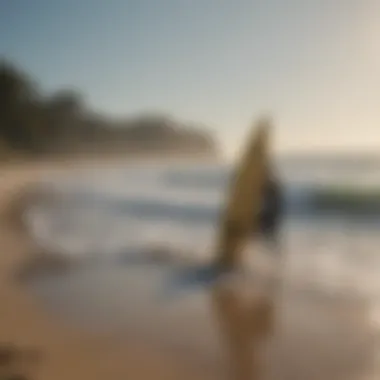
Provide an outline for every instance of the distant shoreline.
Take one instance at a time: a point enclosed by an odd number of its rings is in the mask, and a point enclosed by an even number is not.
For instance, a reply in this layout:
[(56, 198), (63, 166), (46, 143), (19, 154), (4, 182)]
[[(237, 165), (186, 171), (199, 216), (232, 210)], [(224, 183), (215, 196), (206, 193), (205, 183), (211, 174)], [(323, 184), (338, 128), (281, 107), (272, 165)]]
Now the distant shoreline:
[(172, 162), (173, 160), (181, 162), (199, 162), (218, 163), (225, 162), (224, 159), (207, 155), (161, 153), (153, 154), (122, 154), (118, 153), (112, 154), (93, 154), (83, 153), (72, 155), (52, 155), (47, 158), (43, 157), (39, 158), (35, 157), (33, 158), (22, 156), (17, 156), (13, 157), (8, 160), (0, 162), (0, 168), (7, 170), (11, 169), (14, 170), (29, 168), (27, 169), (34, 169), (38, 167), (39, 172), (43, 175), (48, 175), (51, 169), (56, 175), (57, 171), (79, 170), (88, 168), (95, 164), (97, 168), (106, 167), (117, 164), (117, 165), (135, 163), (140, 163), (145, 164), (153, 162)]

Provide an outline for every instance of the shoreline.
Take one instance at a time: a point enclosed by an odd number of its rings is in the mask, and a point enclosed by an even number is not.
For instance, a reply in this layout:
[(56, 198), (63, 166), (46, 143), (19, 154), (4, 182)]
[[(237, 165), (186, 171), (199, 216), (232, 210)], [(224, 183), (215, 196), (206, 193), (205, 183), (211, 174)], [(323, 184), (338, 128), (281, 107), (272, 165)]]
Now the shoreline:
[[(0, 253), (0, 300), (2, 309), (7, 312), (0, 314), (0, 345), (9, 342), (23, 348), (36, 350), (39, 357), (35, 367), (31, 368), (32, 380), (77, 380), (115, 378), (128, 379), (155, 380), (200, 379), (204, 380), (219, 379), (224, 376), (228, 366), (227, 360), (215, 364), (194, 362), (194, 354), (186, 355), (152, 343), (147, 336), (137, 334), (125, 341), (118, 337), (84, 331), (77, 326), (66, 323), (64, 319), (50, 314), (23, 284), (17, 274), (41, 254), (36, 248), (36, 244), (23, 228), (22, 221), (16, 218), (25, 205), (21, 200), (28, 203), (28, 191), (33, 193), (33, 186), (50, 173), (55, 175), (73, 169), (63, 164), (57, 168), (56, 163), (34, 164), (3, 167), (3, 180), (0, 186)], [(300, 356), (307, 365), (301, 370), (304, 374), (316, 372), (316, 362), (323, 368), (340, 364), (347, 354), (340, 354), (340, 349), (353, 349), (351, 360), (353, 380), (362, 379), (354, 373), (368, 360), (364, 356), (370, 352), (360, 351), (360, 347), (368, 349), (367, 345), (361, 342), (360, 329), (363, 329), (363, 339), (368, 337), (367, 307), (353, 304), (336, 304), (336, 311), (328, 311), (330, 303), (309, 297), (293, 302), (290, 294), (290, 304), (281, 305), (292, 312), (291, 323), (297, 325), (288, 327), (284, 336), (276, 337), (272, 346), (274, 367), (292, 373), (297, 372), (297, 364), (291, 361)], [(235, 315), (234, 305), (237, 301), (231, 296), (222, 293), (216, 301), (221, 310), (222, 323), (231, 324), (231, 333), (244, 322), (248, 324), (253, 315)], [(305, 312), (321, 316), (315, 323), (320, 325), (322, 337), (314, 341), (315, 335)], [(115, 161), (100, 161), (99, 166), (132, 162), (125, 158)], [(186, 332), (192, 335), (194, 321), (186, 314), (188, 322)], [(347, 373), (325, 378), (351, 380)], [(73, 163), (77, 169), (88, 168), (86, 163)], [(331, 361), (323, 352), (327, 349), (331, 355)], [(258, 315), (264, 325), (268, 323), (265, 318)], [(230, 314), (222, 314), (231, 306)], [(333, 331), (334, 325), (339, 329), (338, 333)], [(248, 353), (239, 351), (245, 358)], [(279, 373), (274, 379), (282, 379)], [(264, 316), (268, 308), (264, 305)], [(357, 330), (359, 335), (351, 334)], [(242, 332), (235, 331), (240, 337)]]

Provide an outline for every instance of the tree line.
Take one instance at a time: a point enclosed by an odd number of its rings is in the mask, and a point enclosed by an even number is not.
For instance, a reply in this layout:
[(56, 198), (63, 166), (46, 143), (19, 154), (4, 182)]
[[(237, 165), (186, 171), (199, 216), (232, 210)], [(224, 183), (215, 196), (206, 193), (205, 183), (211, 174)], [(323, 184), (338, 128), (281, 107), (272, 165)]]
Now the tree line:
[(69, 154), (75, 152), (102, 151), (111, 151), (115, 150), (126, 153), (159, 151), (168, 152), (185, 152), (204, 153), (208, 155), (215, 155), (217, 149), (214, 137), (204, 128), (177, 121), (165, 115), (147, 113), (134, 117), (119, 119), (110, 118), (94, 110), (90, 109), (80, 93), (69, 89), (61, 89), (50, 95), (46, 95), (40, 90), (38, 85), (27, 73), (8, 61), (3, 60), (0, 64), (0, 150), (3, 155), (12, 152), (30, 155)]

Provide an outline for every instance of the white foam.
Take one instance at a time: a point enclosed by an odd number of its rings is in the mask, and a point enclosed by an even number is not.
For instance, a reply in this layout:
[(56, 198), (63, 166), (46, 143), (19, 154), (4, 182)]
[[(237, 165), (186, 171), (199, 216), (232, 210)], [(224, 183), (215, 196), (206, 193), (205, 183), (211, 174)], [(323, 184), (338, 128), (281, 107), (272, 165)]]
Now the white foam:
[[(223, 189), (170, 188), (159, 179), (164, 171), (156, 169), (148, 171), (113, 171), (106, 177), (97, 172), (87, 177), (83, 175), (70, 181), (50, 184), (51, 191), (60, 191), (60, 201), (40, 203), (28, 211), (26, 220), (34, 235), (41, 245), (49, 249), (74, 255), (92, 254), (106, 259), (107, 255), (117, 254), (135, 249), (147, 250), (151, 247), (165, 247), (172, 252), (187, 252), (197, 257), (210, 255), (217, 225), (213, 223), (198, 222), (197, 218), (184, 222), (182, 218), (186, 216), (186, 212), (209, 209), (218, 210), (221, 204)], [(365, 229), (358, 226), (340, 225), (327, 221), (314, 226), (307, 222), (287, 227), (283, 249), (283, 253), (286, 257), (286, 271), (292, 282), (302, 282), (319, 287), (327, 292), (353, 292), (370, 294), (372, 298), (380, 296), (380, 261), (376, 248), (380, 246), (380, 236), (373, 225)], [(130, 202), (137, 197), (143, 203), (144, 199), (157, 202), (163, 207), (179, 207), (180, 211), (172, 217), (160, 219), (156, 214), (154, 219), (149, 219), (149, 212), (142, 217), (110, 208), (98, 206), (97, 202), (90, 204), (73, 204), (72, 195), (79, 191), (92, 195), (104, 196), (108, 199), (118, 199), (123, 205), (123, 200)]]

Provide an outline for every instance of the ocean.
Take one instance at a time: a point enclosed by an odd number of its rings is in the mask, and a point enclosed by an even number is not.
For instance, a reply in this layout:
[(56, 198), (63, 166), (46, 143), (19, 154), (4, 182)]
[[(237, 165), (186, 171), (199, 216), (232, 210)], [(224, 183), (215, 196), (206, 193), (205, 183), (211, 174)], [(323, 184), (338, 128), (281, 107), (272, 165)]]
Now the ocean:
[[(121, 331), (132, 331), (159, 342), (175, 336), (176, 347), (202, 347), (205, 356), (215, 353), (215, 337), (211, 336), (210, 318), (206, 304), (207, 293), (205, 285), (188, 289), (183, 296), (165, 299), (164, 285), (178, 267), (213, 258), (213, 245), (218, 229), (218, 222), (226, 196), (232, 168), (226, 165), (205, 163), (142, 163), (104, 169), (94, 167), (90, 170), (73, 172), (57, 178), (47, 178), (39, 185), (54, 195), (31, 206), (24, 215), (27, 226), (38, 244), (45, 251), (67, 255), (81, 263), (66, 273), (47, 273), (32, 279), (29, 285), (51, 313), (62, 316), (69, 323), (122, 336)], [(365, 318), (361, 317), (360, 328), (364, 327), (372, 346), (371, 359), (376, 354), (372, 338), (380, 328), (380, 257), (377, 250), (380, 245), (380, 216), (354, 218), (343, 213), (320, 213), (311, 207), (310, 198), (320, 188), (344, 184), (365, 187), (380, 187), (380, 162), (372, 160), (363, 162), (351, 161), (298, 160), (278, 163), (276, 168), (285, 189), (286, 216), (282, 231), (281, 261), (266, 249), (265, 244), (255, 243), (246, 252), (246, 262), (257, 273), (267, 273), (259, 278), (270, 277), (280, 267), (283, 283), (282, 320), (292, 320), (289, 329), (294, 332), (307, 321), (306, 334), (322, 334), (316, 315), (331, 322), (321, 322), (327, 336), (345, 324), (329, 309), (344, 299), (345, 305), (355, 305), (355, 313), (365, 310)], [(129, 260), (157, 250), (168, 252), (170, 260), (162, 262)], [(191, 326), (187, 333), (182, 328), (184, 324)]]

